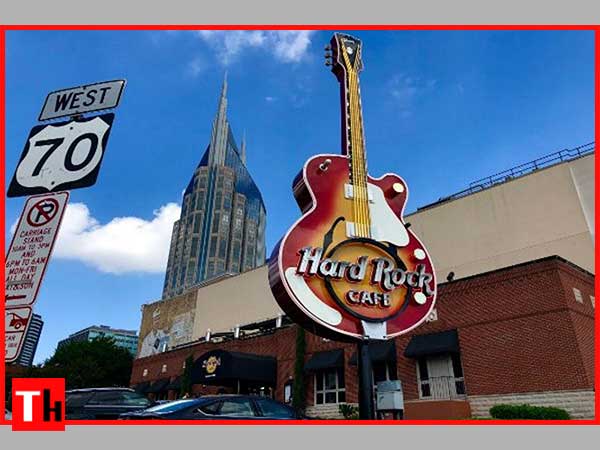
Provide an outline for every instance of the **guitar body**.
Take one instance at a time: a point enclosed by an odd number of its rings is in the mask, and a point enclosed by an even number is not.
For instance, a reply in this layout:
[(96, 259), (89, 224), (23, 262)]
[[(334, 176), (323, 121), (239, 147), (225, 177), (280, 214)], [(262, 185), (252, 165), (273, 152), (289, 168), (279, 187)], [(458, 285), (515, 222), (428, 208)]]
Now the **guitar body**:
[[(347, 224), (353, 215), (353, 201), (346, 197), (346, 187), (349, 183), (348, 158), (342, 155), (320, 154), (309, 159), (294, 180), (293, 191), (297, 202), (304, 214), (289, 230), (276, 246), (269, 261), (269, 272), (270, 284), (283, 310), (297, 322), (319, 335), (339, 338), (339, 332), (353, 338), (363, 334), (362, 324), (348, 311), (339, 311), (335, 301), (329, 298), (326, 288), (320, 278), (309, 278), (296, 274), (299, 256), (298, 248), (324, 248), (324, 237), (330, 234), (332, 240), (326, 244), (329, 249), (349, 240)], [(369, 205), (374, 233), (371, 239), (389, 244), (410, 272), (418, 264), (424, 265), (427, 272), (433, 273), (432, 263), (422, 244), (412, 231), (406, 228), (402, 216), (408, 195), (408, 190), (403, 179), (395, 174), (387, 174), (380, 178), (367, 177), (371, 198)], [(402, 314), (406, 318), (395, 324), (387, 323), (386, 336), (397, 335), (407, 331), (406, 326), (416, 320), (414, 315), (428, 317), (434, 300), (425, 305), (416, 304), (407, 294), (408, 289), (402, 289), (397, 295), (403, 297), (397, 308), (402, 309)], [(359, 258), (364, 252), (364, 248), (350, 248), (343, 254), (346, 259)], [(416, 248), (425, 251), (426, 257), (420, 261), (413, 256)], [(313, 316), (314, 321), (306, 323), (306, 315)], [(371, 287), (366, 279), (362, 287)], [(321, 168), (330, 161), (325, 170)]]
[(367, 173), (361, 102), (358, 73), (362, 68), (361, 41), (351, 36), (336, 32), (329, 47), (332, 69), (340, 84), (341, 114), (341, 155), (325, 154), (310, 158), (293, 182), (293, 191), (303, 215), (289, 230), (275, 248), (269, 261), (269, 278), (272, 291), (281, 308), (298, 323), (316, 334), (336, 339), (388, 339), (409, 331), (427, 319), (434, 306), (436, 294), (434, 269), (426, 249), (403, 221), (403, 213), (408, 194), (406, 183), (397, 175), (387, 174), (380, 178), (373, 178)]

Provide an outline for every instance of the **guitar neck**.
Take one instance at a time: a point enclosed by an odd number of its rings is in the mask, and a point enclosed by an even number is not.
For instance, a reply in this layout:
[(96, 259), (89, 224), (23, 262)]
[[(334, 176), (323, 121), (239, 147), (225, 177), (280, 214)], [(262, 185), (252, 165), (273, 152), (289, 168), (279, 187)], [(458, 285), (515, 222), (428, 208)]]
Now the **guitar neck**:
[(370, 237), (370, 215), (368, 203), (367, 172), (366, 156), (364, 138), (361, 98), (358, 73), (354, 71), (348, 71), (340, 81), (342, 106), (342, 153), (349, 157), (349, 177), (353, 192), (353, 205), (355, 233), (358, 237)]

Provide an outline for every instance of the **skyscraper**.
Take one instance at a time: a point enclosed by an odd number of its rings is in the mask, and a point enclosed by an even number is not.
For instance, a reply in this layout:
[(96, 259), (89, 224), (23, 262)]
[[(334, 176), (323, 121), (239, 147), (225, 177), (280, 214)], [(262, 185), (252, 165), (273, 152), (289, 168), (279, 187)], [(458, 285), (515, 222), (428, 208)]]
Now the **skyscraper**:
[(16, 362), (17, 364), (30, 367), (32, 365), (39, 340), (44, 323), (40, 315), (36, 314), (33, 314), (28, 328), (25, 337), (20, 355)]
[(236, 274), (265, 264), (265, 231), (266, 213), (262, 197), (246, 167), (246, 150), (245, 135), (240, 149), (236, 144), (227, 117), (227, 80), (225, 76), (208, 146), (184, 193), (180, 219), (174, 223), (162, 298), (168, 298), (181, 293), (189, 287), (225, 274)]

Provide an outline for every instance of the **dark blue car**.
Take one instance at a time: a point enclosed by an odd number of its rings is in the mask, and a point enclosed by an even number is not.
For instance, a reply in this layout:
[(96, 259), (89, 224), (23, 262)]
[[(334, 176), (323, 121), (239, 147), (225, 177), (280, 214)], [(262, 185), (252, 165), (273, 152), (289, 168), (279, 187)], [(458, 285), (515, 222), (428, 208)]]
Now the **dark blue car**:
[(216, 395), (190, 399), (182, 399), (154, 406), (144, 410), (120, 415), (120, 419), (131, 420), (205, 420), (218, 419), (241, 420), (263, 420), (267, 419), (284, 420), (302, 419), (301, 415), (292, 408), (269, 398), (244, 395)]

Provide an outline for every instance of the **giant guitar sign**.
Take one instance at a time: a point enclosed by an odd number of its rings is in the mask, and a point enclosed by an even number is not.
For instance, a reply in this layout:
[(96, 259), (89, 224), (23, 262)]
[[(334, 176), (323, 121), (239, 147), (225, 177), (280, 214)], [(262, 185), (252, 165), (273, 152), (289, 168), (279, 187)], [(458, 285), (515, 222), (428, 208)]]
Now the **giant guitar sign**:
[(358, 73), (362, 70), (361, 42), (353, 37), (336, 32), (331, 42), (332, 69), (341, 86), (342, 155), (320, 154), (309, 159), (294, 180), (293, 193), (304, 215), (292, 226), (273, 251), (269, 264), (269, 278), (272, 291), (280, 306), (297, 322), (317, 334), (338, 339), (389, 339), (409, 331), (425, 321), (433, 309), (436, 296), (436, 285), (434, 269), (426, 248), (404, 222), (403, 213), (408, 194), (406, 183), (397, 175), (391, 173), (375, 179), (368, 174), (367, 169)]

